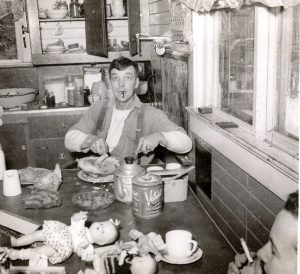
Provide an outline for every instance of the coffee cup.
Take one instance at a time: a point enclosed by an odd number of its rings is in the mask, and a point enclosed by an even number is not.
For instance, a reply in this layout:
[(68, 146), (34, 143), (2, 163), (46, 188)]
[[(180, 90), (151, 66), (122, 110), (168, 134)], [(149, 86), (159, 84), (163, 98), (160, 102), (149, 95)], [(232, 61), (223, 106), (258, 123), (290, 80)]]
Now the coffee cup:
[(20, 183), (18, 170), (14, 169), (9, 169), (11, 170), (5, 170), (3, 173), (3, 195), (6, 196), (16, 196), (22, 193), (21, 187)]
[(198, 246), (198, 244), (196, 241), (192, 240), (192, 233), (188, 231), (184, 230), (173, 230), (166, 233), (166, 244), (168, 255), (171, 257), (179, 259), (183, 259), (188, 257), (192, 255), (196, 250)]

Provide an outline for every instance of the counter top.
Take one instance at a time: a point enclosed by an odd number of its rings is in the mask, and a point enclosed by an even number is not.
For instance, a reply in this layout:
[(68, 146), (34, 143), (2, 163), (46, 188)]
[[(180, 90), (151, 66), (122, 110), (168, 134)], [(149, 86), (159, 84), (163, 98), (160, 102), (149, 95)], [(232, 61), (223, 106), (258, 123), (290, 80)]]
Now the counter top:
[[(193, 235), (194, 240), (196, 240), (203, 251), (203, 255), (201, 259), (191, 264), (183, 265), (174, 265), (163, 262), (158, 262), (159, 274), (185, 273), (194, 274), (211, 274), (226, 273), (227, 269), (228, 263), (234, 259), (234, 252), (209, 217), (190, 189), (189, 190), (188, 198), (185, 202), (167, 203), (164, 204), (163, 213), (158, 217), (148, 220), (140, 219), (133, 216), (131, 205), (116, 201), (108, 208), (89, 212), (88, 217), (88, 221), (103, 221), (112, 218), (121, 220), (120, 236), (120, 240), (129, 241), (128, 232), (132, 229), (136, 229), (146, 234), (152, 231), (161, 234), (165, 241), (165, 233), (170, 230), (179, 229), (189, 230)], [(95, 186), (90, 183), (84, 182), (77, 177), (77, 170), (63, 170), (63, 182), (59, 189), (64, 204), (58, 208), (44, 209), (36, 210), (22, 208), (22, 195), (14, 197), (2, 197), (2, 181), (0, 184), (1, 189), (0, 202), (0, 208), (5, 210), (25, 217), (41, 223), (45, 219), (57, 220), (70, 225), (70, 217), (74, 213), (81, 210), (73, 205), (71, 200), (73, 195), (83, 189), (88, 189)], [(82, 262), (75, 253), (69, 259), (60, 265), (65, 266), (67, 273), (76, 273), (80, 269), (91, 268), (91, 263)], [(27, 188), (23, 187), (23, 193), (29, 192)]]

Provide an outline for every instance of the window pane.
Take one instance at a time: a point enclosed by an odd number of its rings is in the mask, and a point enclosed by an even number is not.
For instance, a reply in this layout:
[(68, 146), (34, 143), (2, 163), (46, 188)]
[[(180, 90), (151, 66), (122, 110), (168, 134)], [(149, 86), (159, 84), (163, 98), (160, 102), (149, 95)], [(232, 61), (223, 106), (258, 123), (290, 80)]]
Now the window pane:
[(11, 2), (9, 1), (1, 1), (0, 4), (0, 60), (5, 60), (18, 59), (17, 50), (16, 38), (15, 25), (13, 14), (10, 12)]
[(300, 72), (299, 43), (300, 31), (299, 33), (300, 19), (300, 6), (284, 11), (282, 27), (282, 34), (279, 41), (280, 50), (278, 52), (278, 67), (277, 71), (279, 103), (278, 108), (279, 109), (277, 126), (275, 130), (282, 134), (283, 134), (297, 140), (299, 139), (299, 91), (300, 87), (299, 78)]
[(220, 95), (220, 107), (222, 111), (226, 112), (243, 121), (252, 125), (253, 119), (253, 87), (254, 65), (254, 26), (255, 14), (254, 7), (249, 7), (238, 10), (225, 10), (221, 12), (220, 40), (219, 49), (219, 73)]

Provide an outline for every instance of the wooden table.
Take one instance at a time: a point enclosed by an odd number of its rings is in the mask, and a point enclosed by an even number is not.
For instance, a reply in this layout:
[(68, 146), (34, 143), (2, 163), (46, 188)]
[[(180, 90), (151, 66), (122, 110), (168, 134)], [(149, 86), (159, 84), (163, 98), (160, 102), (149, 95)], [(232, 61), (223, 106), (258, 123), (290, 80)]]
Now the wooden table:
[[(194, 274), (211, 274), (226, 273), (228, 264), (234, 257), (234, 252), (230, 247), (208, 216), (191, 191), (189, 190), (188, 198), (185, 202), (167, 203), (164, 205), (163, 212), (159, 217), (149, 220), (140, 219), (133, 216), (131, 205), (115, 201), (113, 205), (107, 208), (89, 212), (88, 221), (103, 221), (112, 218), (121, 220), (120, 239), (127, 241), (131, 240), (128, 236), (129, 229), (136, 229), (146, 234), (152, 231), (161, 234), (164, 240), (166, 231), (177, 229), (183, 229), (191, 231), (193, 237), (198, 243), (203, 252), (202, 258), (194, 263), (186, 265), (174, 265), (163, 262), (158, 262), (159, 274), (178, 274), (183, 273)], [(14, 197), (6, 197), (2, 196), (2, 183), (0, 183), (1, 189), (0, 204), (0, 208), (23, 216), (42, 223), (46, 219), (61, 221), (69, 225), (71, 215), (81, 210), (72, 204), (71, 200), (73, 195), (83, 189), (89, 189), (96, 185), (79, 180), (77, 176), (77, 170), (65, 170), (63, 173), (63, 182), (59, 189), (63, 199), (63, 206), (56, 208), (35, 210), (33, 209), (24, 209), (21, 203), (22, 199), (22, 195)], [(75, 253), (70, 258), (61, 265), (65, 266), (67, 273), (77, 273), (79, 269), (91, 268), (91, 263), (82, 262)], [(24, 194), (28, 189), (23, 188)]]

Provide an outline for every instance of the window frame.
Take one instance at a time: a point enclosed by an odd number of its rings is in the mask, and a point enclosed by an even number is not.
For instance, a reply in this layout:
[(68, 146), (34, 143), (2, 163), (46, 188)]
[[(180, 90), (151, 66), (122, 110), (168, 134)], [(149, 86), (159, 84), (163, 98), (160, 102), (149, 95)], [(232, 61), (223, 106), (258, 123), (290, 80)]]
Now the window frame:
[(31, 56), (31, 46), (30, 41), (29, 32), (25, 32), (26, 49), (25, 46), (24, 48), (22, 29), (22, 25), (26, 30), (28, 28), (26, 12), (22, 13), (24, 14), (22, 18), (21, 18), (17, 21), (15, 21), (15, 29), (16, 41), (18, 58), (16, 59), (8, 60), (0, 60), (0, 67), (15, 67), (32, 65)]
[[(219, 83), (218, 72), (218, 65), (219, 61), (218, 54), (218, 25), (220, 22), (220, 16), (219, 11), (203, 14), (193, 13), (193, 28), (194, 32), (193, 59), (193, 87), (194, 91), (193, 96), (194, 107), (201, 107), (212, 106), (214, 115), (222, 120), (232, 121), (238, 124), (239, 128), (249, 135), (249, 139), (254, 139), (260, 142), (264, 142), (277, 147), (294, 158), (298, 159), (298, 142), (273, 130), (277, 115), (276, 73), (277, 55), (277, 39), (278, 31), (281, 26), (281, 15), (280, 8), (273, 8), (271, 13), (270, 8), (261, 6), (255, 6), (255, 23), (254, 86), (253, 111), (255, 114), (253, 118), (253, 125), (248, 124), (218, 108), (218, 87)], [(274, 58), (269, 58), (272, 53)], [(236, 131), (232, 130), (233, 135)]]

